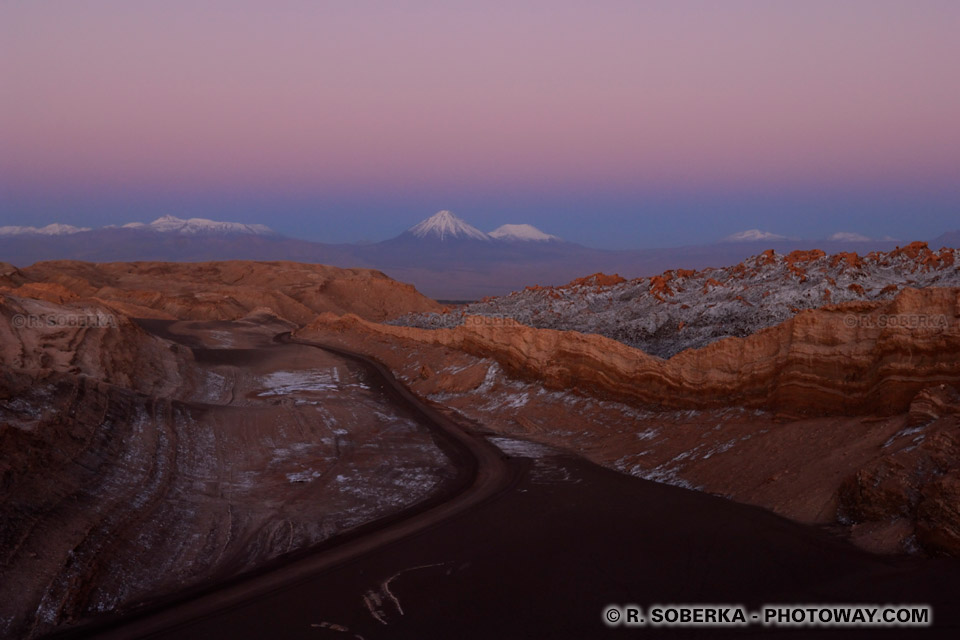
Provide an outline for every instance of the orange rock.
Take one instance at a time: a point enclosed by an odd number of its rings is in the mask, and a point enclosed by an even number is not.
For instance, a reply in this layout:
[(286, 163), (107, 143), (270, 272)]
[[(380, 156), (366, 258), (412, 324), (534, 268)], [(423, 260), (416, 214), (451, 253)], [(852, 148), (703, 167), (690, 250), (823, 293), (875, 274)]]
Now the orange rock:
[(889, 253), (890, 257), (904, 256), (911, 259), (915, 259), (922, 255), (928, 255), (930, 252), (927, 242), (916, 241), (902, 248), (898, 247), (893, 251)]
[(60, 304), (70, 301), (80, 299), (78, 295), (66, 287), (58, 283), (36, 282), (29, 282), (9, 291), (12, 295), (43, 300)]
[(801, 263), (811, 262), (823, 257), (826, 255), (823, 250), (815, 249), (813, 250), (796, 250), (787, 255), (786, 259), (786, 263), (791, 266)]
[(654, 276), (650, 278), (650, 293), (659, 299), (663, 300), (662, 296), (672, 296), (676, 294), (674, 292), (667, 283), (670, 277), (666, 277), (662, 276)]
[(755, 262), (755, 266), (760, 267), (771, 264), (775, 263), (776, 258), (774, 250), (768, 249), (756, 258)]
[(603, 287), (615, 285), (627, 281), (618, 274), (607, 275), (599, 272), (594, 274), (571, 281), (567, 286), (590, 286)]
[(935, 253), (931, 252), (927, 255), (926, 255), (920, 259), (920, 263), (924, 268), (925, 271), (940, 268), (942, 262), (940, 256)]
[(728, 270), (731, 275), (731, 278), (741, 278), (747, 273), (747, 268), (742, 262), (732, 267)]
[(950, 248), (945, 248), (941, 250), (940, 255), (942, 266), (945, 268), (953, 266), (955, 263), (955, 253), (954, 249)]
[(703, 294), (709, 293), (710, 287), (720, 287), (724, 285), (715, 279), (711, 277), (706, 280), (704, 285)]
[(830, 265), (834, 268), (842, 264), (847, 267), (854, 268), (861, 268), (864, 264), (863, 259), (859, 257), (857, 253), (853, 252), (840, 252), (832, 256)]

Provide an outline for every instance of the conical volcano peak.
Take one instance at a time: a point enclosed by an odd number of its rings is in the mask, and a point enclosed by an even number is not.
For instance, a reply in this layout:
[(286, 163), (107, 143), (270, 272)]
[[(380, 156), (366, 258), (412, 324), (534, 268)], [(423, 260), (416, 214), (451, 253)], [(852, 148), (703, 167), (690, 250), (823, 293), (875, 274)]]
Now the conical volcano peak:
[(448, 210), (442, 210), (409, 229), (410, 233), (419, 238), (436, 238), (441, 240), (452, 239), (462, 239), (491, 240), (488, 235), (459, 218)]

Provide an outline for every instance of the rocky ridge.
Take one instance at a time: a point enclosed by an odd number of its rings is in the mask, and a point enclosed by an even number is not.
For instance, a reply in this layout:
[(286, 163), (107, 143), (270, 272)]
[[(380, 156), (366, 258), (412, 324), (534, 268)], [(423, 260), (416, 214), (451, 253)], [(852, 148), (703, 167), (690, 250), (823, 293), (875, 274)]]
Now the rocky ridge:
[(39, 298), (57, 303), (80, 299), (91, 299), (123, 315), (166, 319), (231, 320), (243, 318), (257, 308), (270, 308), (275, 314), (298, 324), (306, 323), (321, 312), (352, 313), (371, 320), (380, 321), (413, 311), (429, 312), (441, 308), (438, 304), (417, 292), (413, 286), (392, 280), (379, 271), (364, 269), (341, 269), (329, 266), (286, 262), (260, 262), (238, 261), (195, 263), (167, 263), (147, 262), (98, 264), (72, 261), (40, 262), (20, 270), (8, 265), (0, 275), (0, 291), (22, 297)]
[[(518, 376), (542, 381), (549, 389), (573, 389), (651, 407), (670, 409), (698, 409), (734, 406), (768, 409), (796, 415), (831, 415), (892, 414), (906, 411), (915, 395), (927, 386), (960, 381), (960, 288), (904, 289), (891, 301), (853, 302), (804, 311), (780, 324), (741, 338), (722, 339), (699, 349), (689, 349), (665, 360), (600, 335), (529, 327), (507, 319), (468, 315), (453, 329), (424, 329), (380, 324), (377, 330), (397, 337), (455, 348), (472, 354), (495, 359), (502, 367)], [(322, 316), (306, 329), (329, 325), (331, 316)]]
[(925, 243), (919, 242), (888, 252), (876, 252), (863, 256), (853, 253), (826, 254), (821, 250), (797, 251), (785, 255), (769, 250), (732, 267), (697, 270), (674, 269), (653, 277), (626, 280), (616, 275), (595, 274), (558, 287), (533, 287), (501, 297), (487, 299), (440, 313), (412, 314), (392, 321), (396, 324), (426, 328), (449, 328), (461, 324), (466, 316), (475, 315), (512, 319), (531, 327), (599, 334), (665, 359), (686, 349), (702, 347), (725, 337), (744, 337), (787, 320), (802, 311), (836, 303), (889, 301), (905, 288), (960, 286), (960, 266), (954, 249), (931, 250)]

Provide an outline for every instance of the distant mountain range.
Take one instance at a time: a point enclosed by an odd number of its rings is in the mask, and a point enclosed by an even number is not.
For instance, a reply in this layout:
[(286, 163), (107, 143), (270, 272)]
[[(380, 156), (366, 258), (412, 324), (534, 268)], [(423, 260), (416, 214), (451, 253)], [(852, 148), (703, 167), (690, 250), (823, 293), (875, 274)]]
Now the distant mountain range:
[[(222, 222), (201, 218), (183, 219), (169, 215), (158, 218), (150, 223), (132, 222), (120, 226), (112, 225), (100, 229), (124, 229), (162, 233), (172, 233), (192, 235), (227, 234), (239, 234), (270, 235), (275, 233), (268, 227), (261, 224), (247, 224), (232, 222)], [(40, 228), (29, 226), (0, 226), (0, 236), (25, 236), (36, 235), (59, 236), (94, 231), (90, 228), (54, 223)]]
[[(714, 244), (661, 249), (607, 250), (590, 248), (564, 240), (527, 224), (507, 224), (486, 233), (447, 211), (440, 211), (394, 238), (371, 244), (330, 244), (301, 240), (280, 235), (264, 225), (164, 216), (150, 223), (132, 223), (95, 229), (58, 224), (41, 227), (0, 227), (0, 260), (23, 266), (42, 260), (69, 259), (96, 262), (127, 261), (286, 260), (328, 264), (336, 266), (376, 268), (397, 279), (412, 283), (432, 298), (467, 301), (491, 295), (501, 295), (533, 285), (557, 285), (594, 272), (618, 273), (626, 278), (648, 276), (673, 268), (697, 269), (735, 264), (768, 248), (784, 253), (799, 249), (819, 248), (831, 253), (842, 251), (866, 252), (893, 249), (898, 243), (889, 239), (876, 239), (841, 231), (822, 241), (800, 240), (757, 229), (743, 231)], [(960, 247), (960, 230), (934, 238), (930, 245)]]
[(33, 235), (66, 235), (92, 230), (87, 227), (77, 227), (65, 224), (53, 223), (43, 227), (23, 226), (4, 226), (0, 227), (0, 236)]

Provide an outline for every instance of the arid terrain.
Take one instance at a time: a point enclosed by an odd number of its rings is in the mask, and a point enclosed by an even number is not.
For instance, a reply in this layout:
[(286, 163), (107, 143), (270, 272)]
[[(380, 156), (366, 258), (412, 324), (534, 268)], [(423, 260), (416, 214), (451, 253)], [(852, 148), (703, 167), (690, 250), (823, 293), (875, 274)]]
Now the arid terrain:
[[(960, 277), (952, 250), (933, 251), (919, 243), (884, 254), (763, 253), (733, 267), (631, 280), (597, 274), (557, 288), (537, 288), (448, 309), (378, 272), (289, 263), (48, 263), (0, 269), (0, 449), (1, 626), (6, 634), (33, 636), (151, 609), (179, 594), (199, 593), (258, 568), (277, 566), (272, 578), (261, 578), (204, 608), (251, 601), (309, 566), (335, 572), (330, 555), (279, 564), (357, 527), (402, 518), (377, 530), (384, 541), (412, 535), (415, 525), (440, 536), (453, 513), (473, 513), (480, 530), (505, 517), (526, 528), (519, 491), (530, 491), (556, 510), (623, 480), (676, 485), (665, 493), (644, 482), (621, 489), (669, 509), (691, 490), (725, 498), (702, 506), (720, 518), (754, 523), (756, 541), (729, 544), (791, 547), (809, 535), (811, 559), (851, 557), (851, 584), (866, 585), (882, 565), (902, 578), (903, 584), (935, 586), (955, 575), (955, 562), (928, 565), (924, 558), (960, 555)], [(352, 625), (388, 625), (405, 615), (386, 575)], [(407, 544), (394, 571), (441, 571), (454, 582), (467, 564), (430, 564)], [(783, 597), (815, 597), (818, 579), (812, 574), (786, 590)], [(481, 461), (473, 471), (444, 438), (461, 438)], [(414, 395), (400, 402), (382, 377), (394, 377)], [(729, 502), (765, 509), (801, 524), (785, 530), (777, 518)], [(329, 617), (305, 623), (327, 630), (342, 623)], [(426, 499), (434, 510), (401, 520)], [(844, 539), (894, 562), (847, 549)], [(497, 496), (506, 514), (479, 507)], [(476, 475), (470, 490), (455, 489), (468, 472)], [(697, 597), (720, 597), (719, 582)], [(602, 545), (606, 530), (596, 529), (590, 538)], [(598, 473), (584, 458), (619, 474)], [(448, 535), (468, 535), (452, 523)]]
[[(860, 546), (884, 552), (960, 553), (960, 478), (958, 474), (960, 349), (960, 272), (952, 249), (930, 250), (924, 243), (886, 253), (825, 255), (817, 250), (781, 255), (768, 251), (733, 267), (695, 272), (673, 271), (654, 277), (629, 281), (599, 274), (556, 288), (536, 288), (438, 313), (414, 314), (389, 322), (393, 327), (324, 316), (313, 324), (323, 334), (323, 323), (339, 328), (343, 340), (358, 342), (357, 333), (378, 335), (383, 350), (413, 387), (501, 430), (573, 449), (603, 464), (643, 477), (701, 489), (768, 508), (800, 521), (843, 527)], [(385, 348), (397, 339), (419, 344), (417, 348)], [(445, 365), (451, 349), (465, 362)]]
[[(412, 417), (395, 409), (356, 364), (311, 348), (274, 343), (274, 336), (296, 326), (265, 311), (267, 303), (293, 317), (309, 313), (307, 303), (326, 309), (348, 304), (338, 289), (375, 290), (379, 307), (348, 305), (371, 318), (385, 317), (394, 301), (377, 287), (394, 287), (403, 307), (431, 308), (430, 302), (378, 274), (308, 268), (318, 278), (310, 288), (293, 265), (206, 265), (190, 272), (198, 289), (209, 273), (213, 281), (262, 278), (262, 285), (209, 287), (195, 292), (176, 276), (180, 266), (145, 265), (137, 286), (164, 290), (118, 289), (116, 282), (130, 282), (136, 266), (114, 265), (95, 270), (83, 264), (74, 272), (52, 269), (57, 276), (16, 288), (17, 296), (0, 293), (2, 374), (0, 393), (0, 448), (3, 452), (0, 512), (2, 634), (32, 635), (242, 573), (275, 558), (312, 546), (335, 534), (420, 501), (456, 474), (447, 458)], [(118, 312), (119, 308), (153, 318), (134, 321)], [(299, 281), (289, 296), (283, 292), (283, 279)], [(170, 320), (171, 311), (196, 320)], [(21, 272), (7, 272), (7, 278), (24, 278)]]
[(698, 348), (724, 337), (743, 337), (782, 322), (802, 311), (831, 304), (892, 300), (903, 288), (960, 287), (960, 273), (955, 248), (932, 249), (920, 241), (888, 252), (873, 252), (863, 256), (848, 252), (828, 255), (821, 250), (799, 250), (784, 255), (769, 250), (733, 266), (699, 270), (673, 269), (656, 276), (627, 280), (617, 275), (594, 274), (557, 287), (532, 286), (504, 297), (491, 298), (440, 313), (412, 314), (391, 323), (432, 328), (457, 326), (468, 314), (512, 319), (532, 327), (600, 334), (665, 359), (689, 348)]

